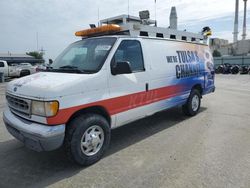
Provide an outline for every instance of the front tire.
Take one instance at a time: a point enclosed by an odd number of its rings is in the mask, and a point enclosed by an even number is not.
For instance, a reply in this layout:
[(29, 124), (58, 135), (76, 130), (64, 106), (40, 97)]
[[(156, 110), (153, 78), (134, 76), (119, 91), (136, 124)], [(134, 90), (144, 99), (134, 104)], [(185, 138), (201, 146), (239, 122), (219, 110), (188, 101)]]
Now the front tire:
[(87, 166), (99, 161), (107, 149), (109, 145), (110, 139), (110, 128), (109, 124), (105, 118), (100, 115), (96, 114), (87, 114), (78, 116), (71, 121), (67, 126), (64, 144), (67, 155), (70, 160), (80, 165)]
[(200, 108), (201, 100), (201, 96), (200, 92), (196, 89), (193, 89), (191, 92), (189, 97), (185, 105), (182, 106), (183, 112), (186, 115), (191, 116), (195, 116), (198, 112)]

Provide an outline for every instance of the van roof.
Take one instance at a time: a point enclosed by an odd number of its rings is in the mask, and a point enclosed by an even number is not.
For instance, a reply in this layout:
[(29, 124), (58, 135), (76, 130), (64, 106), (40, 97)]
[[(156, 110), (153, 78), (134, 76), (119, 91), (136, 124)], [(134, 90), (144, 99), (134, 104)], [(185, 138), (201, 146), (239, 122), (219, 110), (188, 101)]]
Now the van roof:
[(207, 44), (196, 42), (187, 41), (183, 40), (173, 39), (166, 38), (154, 37), (136, 36), (124, 35), (104, 35), (100, 36), (97, 36), (82, 38), (82, 40), (89, 38), (106, 38), (108, 37), (113, 38), (111, 37), (119, 38), (138, 39), (138, 38), (142, 39), (151, 40), (161, 40), (175, 42), (180, 42), (184, 43), (193, 44), (199, 45), (208, 46)]
[[(171, 39), (183, 41), (186, 41), (194, 43), (200, 43), (200, 41), (202, 41), (206, 42), (206, 36), (203, 35), (202, 32), (198, 33), (189, 32), (185, 30), (184, 31), (171, 28), (152, 26), (151, 22), (147, 21), (144, 25), (144, 22), (140, 22), (140, 20), (135, 20), (128, 19), (131, 21), (123, 21), (126, 20), (123, 16), (121, 20), (116, 17), (112, 19), (108, 19), (109, 22), (106, 23), (103, 21), (100, 26), (96, 27), (96, 26), (84, 30), (78, 31), (75, 34), (76, 36), (85, 37), (103, 36), (110, 35), (127, 35), (131, 37), (135, 37), (139, 36), (141, 37), (158, 38)], [(122, 22), (120, 21), (123, 20)]]

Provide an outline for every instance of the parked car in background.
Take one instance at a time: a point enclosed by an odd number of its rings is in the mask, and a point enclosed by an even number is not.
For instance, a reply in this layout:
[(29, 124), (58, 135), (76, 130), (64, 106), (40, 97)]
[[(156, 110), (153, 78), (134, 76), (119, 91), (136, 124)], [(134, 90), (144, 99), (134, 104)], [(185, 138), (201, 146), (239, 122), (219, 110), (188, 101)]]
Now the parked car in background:
[(46, 70), (47, 68), (48, 67), (44, 64), (40, 64), (36, 66), (36, 72), (40, 72)]
[(36, 67), (31, 65), (30, 63), (23, 63), (19, 64), (16, 68), (16, 72), (14, 73), (16, 73), (16, 77), (21, 77), (36, 73)]
[(14, 64), (10, 66), (8, 65), (7, 61), (0, 60), (0, 72), (3, 72), (4, 73), (4, 77), (14, 77), (12, 76), (16, 74), (15, 71), (16, 71), (15, 69), (16, 65)]
[(7, 61), (0, 60), (0, 72), (3, 72), (5, 77), (21, 77), (36, 73), (36, 67), (33, 66), (29, 63), (13, 64), (9, 65), (7, 62)]

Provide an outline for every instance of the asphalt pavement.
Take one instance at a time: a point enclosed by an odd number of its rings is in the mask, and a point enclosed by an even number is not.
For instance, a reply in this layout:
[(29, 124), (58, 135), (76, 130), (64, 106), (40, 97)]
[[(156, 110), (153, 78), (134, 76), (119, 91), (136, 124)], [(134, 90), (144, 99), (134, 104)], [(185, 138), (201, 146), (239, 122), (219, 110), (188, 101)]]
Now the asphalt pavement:
[(171, 109), (114, 130), (112, 132), (111, 146), (102, 160), (92, 166), (83, 168), (69, 162), (65, 156), (62, 149), (50, 152), (37, 153), (26, 148), (8, 133), (2, 121), (2, 112), (5, 105), (5, 84), (0, 84), (0, 187), (70, 187), (105, 187), (109, 188), (116, 187), (132, 188), (136, 187), (163, 188), (180, 188), (184, 187), (191, 188), (201, 187), (210, 188), (240, 188), (250, 188), (250, 182), (250, 75), (216, 75), (216, 92), (203, 97), (200, 114), (192, 118), (183, 116), (180, 108)]

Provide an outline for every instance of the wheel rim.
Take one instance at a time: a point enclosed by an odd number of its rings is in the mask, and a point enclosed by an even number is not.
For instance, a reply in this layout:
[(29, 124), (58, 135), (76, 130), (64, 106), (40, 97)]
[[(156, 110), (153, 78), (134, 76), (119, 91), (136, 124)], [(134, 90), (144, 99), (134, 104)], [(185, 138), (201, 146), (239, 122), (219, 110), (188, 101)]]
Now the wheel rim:
[(198, 95), (194, 95), (192, 99), (192, 109), (193, 111), (197, 111), (199, 107), (199, 99)]
[(94, 125), (94, 126), (89, 127), (84, 133), (81, 139), (81, 149), (84, 154), (88, 156), (90, 156), (94, 155), (99, 152), (103, 145), (104, 141), (104, 133), (103, 129), (99, 126), (98, 125)]

